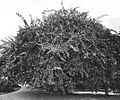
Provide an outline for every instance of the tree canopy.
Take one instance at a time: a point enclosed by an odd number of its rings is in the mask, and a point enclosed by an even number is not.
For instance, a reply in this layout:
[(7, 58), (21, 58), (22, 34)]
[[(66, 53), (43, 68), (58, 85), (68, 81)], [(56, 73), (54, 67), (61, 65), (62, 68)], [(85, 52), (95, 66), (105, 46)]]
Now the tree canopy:
[(18, 13), (16, 14), (21, 18), (25, 24), (25, 26), (19, 28), (19, 30), (14, 38), (10, 38), (7, 40), (1, 40), (4, 42), (0, 46), (2, 50), (0, 60), (0, 65), (1, 77), (4, 76), (8, 80), (10, 80), (18, 84), (24, 84), (26, 83), (34, 87), (43, 88), (49, 91), (56, 93), (69, 93), (77, 89), (81, 90), (82, 88), (87, 89), (98, 91), (101, 89), (104, 89), (107, 95), (109, 88), (113, 90), (120, 90), (119, 80), (120, 72), (119, 63), (120, 65), (119, 56), (120, 39), (119, 34), (112, 34), (111, 29), (107, 28), (100, 23), (97, 19), (89, 17), (87, 12), (79, 12), (76, 8), (66, 9), (63, 8), (59, 10), (44, 10), (42, 19), (31, 19), (31, 23), (28, 25), (27, 21), (25, 20), (23, 16)]

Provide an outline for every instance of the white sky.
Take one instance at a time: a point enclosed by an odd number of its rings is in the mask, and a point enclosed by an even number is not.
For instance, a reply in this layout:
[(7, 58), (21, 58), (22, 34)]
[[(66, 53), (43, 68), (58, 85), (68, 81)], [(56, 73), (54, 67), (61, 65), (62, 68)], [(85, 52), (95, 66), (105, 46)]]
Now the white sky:
[[(16, 15), (16, 11), (17, 12), (24, 16), (27, 21), (29, 22), (30, 18), (29, 14), (30, 15), (31, 14), (33, 18), (41, 18), (41, 12), (46, 9), (60, 9), (61, 7), (61, 0), (0, 0), (0, 39), (3, 39), (8, 37), (9, 36), (14, 36), (16, 35), (18, 30), (18, 26), (23, 26), (24, 24), (20, 18)], [(100, 19), (102, 22), (106, 27), (116, 29), (114, 30), (119, 31), (120, 29), (120, 15), (119, 11), (120, 9), (120, 5), (119, 0), (63, 0), (64, 4), (64, 7), (67, 8), (75, 7), (80, 6), (79, 10), (82, 11), (89, 11), (89, 15), (93, 17), (96, 17), (106, 14), (109, 15)]]

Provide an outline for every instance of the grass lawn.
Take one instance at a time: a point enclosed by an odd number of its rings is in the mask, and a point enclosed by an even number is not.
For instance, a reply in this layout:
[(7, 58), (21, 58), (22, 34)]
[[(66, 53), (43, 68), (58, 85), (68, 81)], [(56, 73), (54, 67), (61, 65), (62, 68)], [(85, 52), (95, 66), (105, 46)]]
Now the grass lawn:
[(109, 96), (107, 97), (103, 95), (97, 94), (98, 95), (88, 94), (82, 94), (76, 95), (78, 94), (70, 95), (63, 95), (65, 96), (59, 95), (55, 95), (49, 94), (45, 93), (47, 94), (40, 92), (42, 93), (38, 93), (34, 91), (30, 91), (29, 89), (23, 89), (16, 91), (16, 92), (4, 94), (0, 95), (0, 100), (120, 100), (120, 96)]

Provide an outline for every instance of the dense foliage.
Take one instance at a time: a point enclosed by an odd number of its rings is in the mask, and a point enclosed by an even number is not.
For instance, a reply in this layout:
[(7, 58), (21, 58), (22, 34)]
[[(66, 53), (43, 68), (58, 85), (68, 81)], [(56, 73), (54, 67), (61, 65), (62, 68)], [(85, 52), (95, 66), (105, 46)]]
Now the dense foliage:
[(1, 49), (3, 49), (1, 53), (0, 62), (0, 66), (2, 75), (6, 78), (18, 84), (24, 84), (26, 83), (34, 87), (43, 88), (49, 91), (57, 93), (69, 93), (74, 90), (79, 89), (77, 90), (88, 89), (98, 91), (101, 89), (105, 90), (106, 94), (108, 94), (108, 89), (115, 90), (119, 90), (120, 88), (119, 82), (120, 78), (120, 72), (119, 63), (120, 65), (119, 57), (119, 53), (120, 39), (119, 34), (112, 35), (111, 30), (105, 27), (96, 19), (89, 17), (87, 12), (80, 12), (76, 9), (65, 9), (63, 8), (57, 11), (55, 10), (44, 11), (42, 20), (38, 19), (33, 20), (32, 18), (29, 26), (24, 18), (24, 17), (17, 13), (18, 16), (22, 19), (25, 24), (25, 27), (20, 27), (16, 37), (7, 39), (8, 41), (3, 40), (3, 44), (1, 44)]

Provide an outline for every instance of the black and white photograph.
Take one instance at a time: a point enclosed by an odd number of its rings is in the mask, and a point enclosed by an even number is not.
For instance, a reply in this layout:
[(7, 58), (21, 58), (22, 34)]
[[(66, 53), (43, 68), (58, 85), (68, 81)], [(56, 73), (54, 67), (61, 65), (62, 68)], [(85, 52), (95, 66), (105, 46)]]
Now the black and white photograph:
[(120, 9), (119, 0), (0, 0), (0, 100), (120, 100), (120, 15), (119, 11)]

